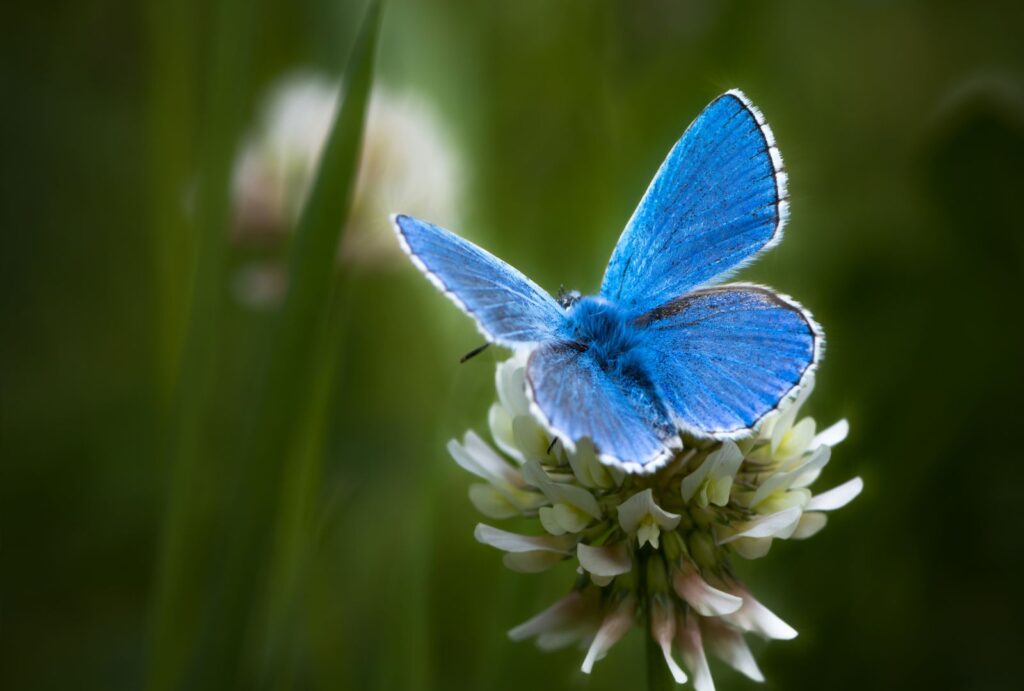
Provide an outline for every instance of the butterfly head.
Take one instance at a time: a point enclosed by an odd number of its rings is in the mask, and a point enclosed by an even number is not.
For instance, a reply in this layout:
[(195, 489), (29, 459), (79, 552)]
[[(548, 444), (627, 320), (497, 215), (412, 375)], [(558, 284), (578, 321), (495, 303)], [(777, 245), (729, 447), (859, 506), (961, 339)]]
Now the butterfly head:
[(564, 286), (560, 288), (556, 297), (557, 301), (562, 307), (564, 309), (569, 310), (580, 300), (582, 296), (580, 292), (576, 290), (566, 290)]

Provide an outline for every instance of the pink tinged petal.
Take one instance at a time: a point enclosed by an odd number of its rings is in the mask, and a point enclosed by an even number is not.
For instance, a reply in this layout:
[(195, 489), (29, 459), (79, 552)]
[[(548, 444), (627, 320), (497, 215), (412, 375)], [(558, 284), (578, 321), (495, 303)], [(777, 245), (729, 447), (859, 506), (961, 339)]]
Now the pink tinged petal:
[(684, 561), (672, 580), (674, 588), (679, 597), (685, 601), (699, 613), (705, 616), (720, 616), (735, 612), (740, 609), (744, 601), (739, 597), (713, 587), (703, 580), (695, 567)]
[(693, 677), (693, 684), (695, 691), (714, 691), (714, 683), (703, 647), (701, 635), (696, 616), (689, 616), (680, 619), (677, 625), (676, 643), (684, 663), (689, 670)]
[(770, 639), (788, 640), (797, 637), (797, 631), (755, 599), (749, 592), (742, 590), (736, 593), (743, 598), (743, 605), (738, 611), (725, 617), (726, 621), (746, 631), (753, 632)]
[(815, 512), (803, 514), (799, 523), (791, 538), (794, 539), (806, 539), (816, 534), (826, 526), (827, 522), (827, 515), (823, 513)]
[(835, 510), (843, 507), (859, 495), (863, 488), (863, 480), (859, 477), (855, 477), (849, 481), (828, 491), (813, 497), (804, 508), (809, 511), (826, 511)]
[(731, 626), (717, 619), (703, 619), (702, 624), (704, 640), (711, 653), (739, 672), (756, 682), (764, 682), (764, 677), (742, 633)]
[(581, 566), (589, 573), (602, 577), (613, 577), (629, 572), (632, 567), (632, 561), (628, 545), (623, 542), (595, 547), (580, 542), (577, 546), (577, 556)]
[(744, 537), (756, 538), (775, 537), (789, 537), (799, 521), (802, 509), (794, 507), (780, 512), (755, 519), (746, 523), (741, 531), (719, 540), (718, 544), (725, 544)]
[(847, 438), (849, 431), (849, 424), (846, 419), (842, 419), (816, 435), (811, 444), (812, 449), (822, 445), (826, 445), (830, 447), (836, 446)]
[(540, 634), (537, 638), (536, 643), (537, 647), (546, 653), (564, 648), (572, 644), (581, 639), (588, 637), (587, 631), (579, 630), (567, 630)]
[(687, 682), (687, 676), (684, 671), (675, 660), (672, 654), (672, 647), (675, 636), (676, 620), (671, 604), (660, 599), (655, 599), (652, 604), (651, 611), (651, 636), (658, 643), (666, 663), (674, 680), (678, 685)]
[(508, 552), (520, 552), (543, 551), (567, 554), (576, 545), (576, 538), (569, 536), (528, 536), (510, 532), (479, 523), (474, 530), (474, 537), (480, 542)]
[(503, 555), (502, 560), (505, 567), (512, 571), (523, 573), (538, 573), (548, 570), (565, 559), (565, 555), (557, 552), (541, 551), (529, 551), (527, 552), (509, 552)]
[(527, 621), (509, 630), (508, 635), (511, 640), (519, 641), (545, 633), (560, 631), (578, 626), (586, 619), (587, 611), (592, 604), (579, 591), (573, 591)]
[(679, 523), (680, 515), (670, 513), (662, 509), (654, 502), (652, 490), (648, 488), (633, 495), (618, 507), (618, 516), (621, 527), (629, 534), (635, 533), (646, 516), (651, 516), (662, 530), (674, 530)]
[(603, 659), (609, 650), (627, 633), (634, 623), (634, 602), (632, 596), (628, 596), (611, 612), (603, 620), (589, 648), (581, 668), (584, 673), (590, 674), (596, 661)]

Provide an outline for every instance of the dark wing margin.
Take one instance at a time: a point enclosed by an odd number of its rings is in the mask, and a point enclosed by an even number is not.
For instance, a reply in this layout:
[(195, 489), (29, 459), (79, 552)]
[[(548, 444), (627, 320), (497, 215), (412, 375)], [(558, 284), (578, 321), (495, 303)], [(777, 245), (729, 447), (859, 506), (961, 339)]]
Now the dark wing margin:
[(413, 262), (435, 286), (467, 314), (474, 318), (480, 331), (488, 341), (515, 348), (554, 339), (565, 321), (565, 312), (551, 296), (516, 269), (470, 242), (433, 224), (404, 215), (392, 215), (392, 222), (401, 246)]
[(788, 216), (787, 176), (773, 134), (760, 111), (737, 89), (718, 97), (702, 111), (678, 141), (660, 167), (616, 245), (602, 282), (601, 295), (613, 301), (640, 311), (662, 304), (692, 289), (720, 281), (780, 241)]
[(694, 291), (638, 317), (636, 325), (644, 328), (649, 372), (656, 391), (680, 429), (698, 436), (721, 439), (745, 437), (773, 412), (803, 389), (823, 356), (824, 334), (808, 311), (791, 299), (759, 285), (734, 284)]

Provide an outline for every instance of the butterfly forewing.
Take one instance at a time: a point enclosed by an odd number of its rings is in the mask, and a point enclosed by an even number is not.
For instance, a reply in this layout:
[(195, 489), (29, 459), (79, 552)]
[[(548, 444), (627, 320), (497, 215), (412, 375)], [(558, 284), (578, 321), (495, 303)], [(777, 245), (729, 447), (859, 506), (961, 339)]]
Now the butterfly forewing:
[(719, 97), (704, 109), (669, 153), (635, 211), (616, 246), (603, 279), (601, 295), (638, 311), (645, 311), (673, 299), (694, 288), (719, 280), (780, 239), (788, 208), (785, 175), (773, 135), (757, 109), (739, 91), (731, 91)]
[(487, 340), (512, 347), (554, 339), (565, 320), (565, 312), (551, 296), (516, 269), (468, 241), (435, 225), (405, 215), (396, 215), (393, 220), (400, 242), (413, 261), (437, 287), (462, 309), (475, 319)]

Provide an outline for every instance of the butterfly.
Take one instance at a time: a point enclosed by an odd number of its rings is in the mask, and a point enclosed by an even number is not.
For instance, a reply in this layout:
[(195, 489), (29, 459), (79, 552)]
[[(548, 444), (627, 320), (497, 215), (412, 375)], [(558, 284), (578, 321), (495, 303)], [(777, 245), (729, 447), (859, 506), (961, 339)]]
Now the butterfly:
[(588, 439), (602, 461), (632, 472), (652, 472), (681, 449), (681, 433), (704, 439), (737, 439), (750, 434), (772, 412), (797, 395), (813, 374), (823, 354), (824, 334), (807, 310), (790, 298), (757, 284), (718, 284), (780, 241), (789, 211), (786, 173), (773, 135), (761, 112), (737, 89), (715, 98), (692, 122), (661, 165), (615, 246), (597, 295), (562, 294), (557, 300), (519, 271), (475, 245), (440, 227), (402, 214), (391, 217), (402, 248), (429, 280), (474, 320), (488, 343), (529, 351), (525, 379), (532, 414), (571, 451), (579, 440)]

